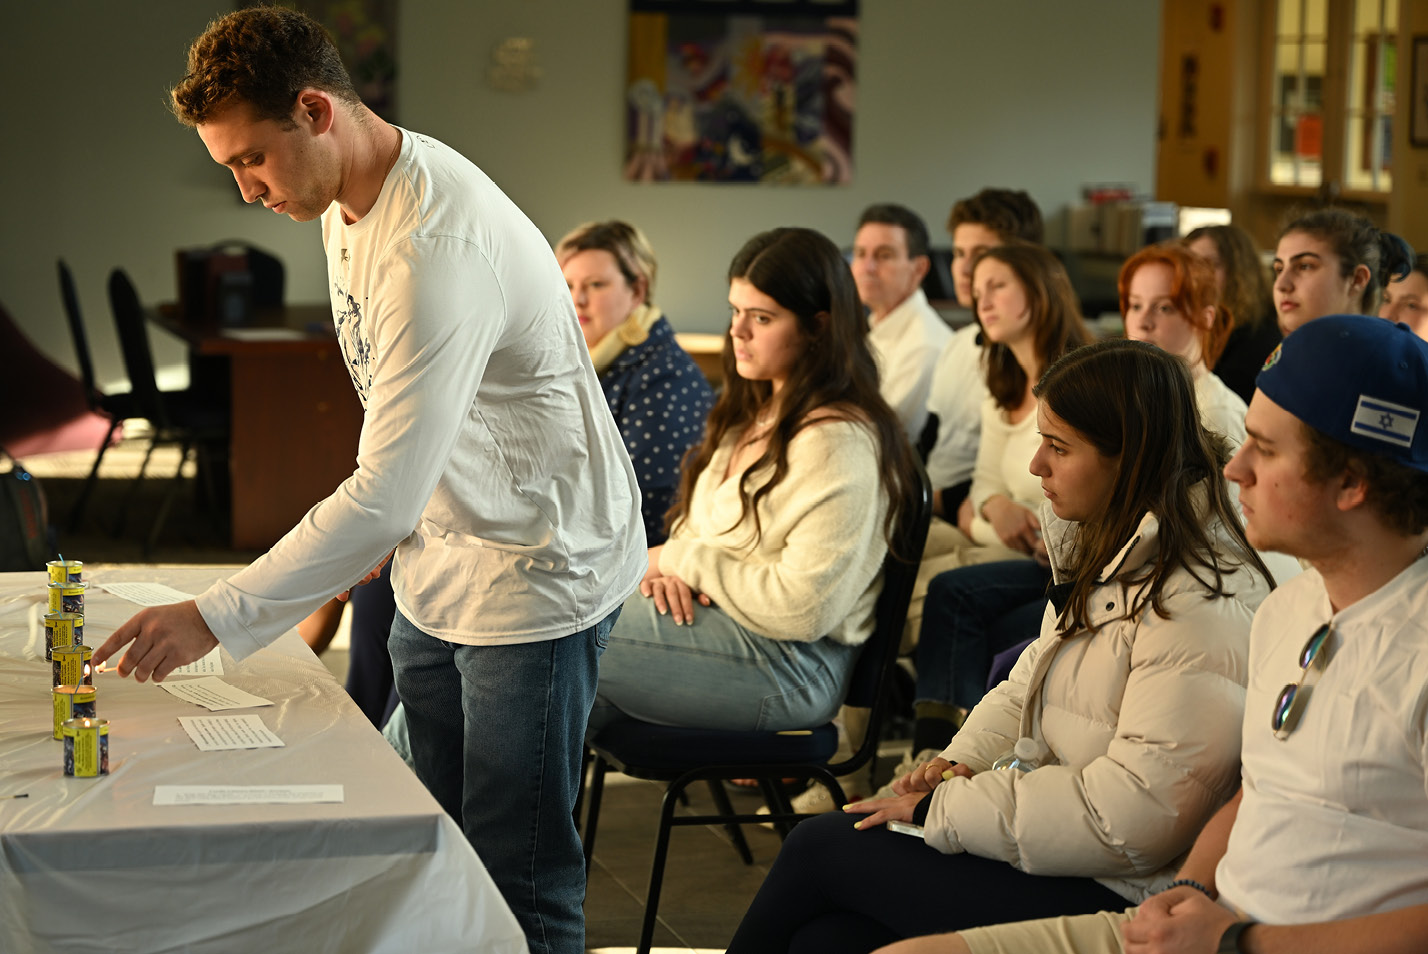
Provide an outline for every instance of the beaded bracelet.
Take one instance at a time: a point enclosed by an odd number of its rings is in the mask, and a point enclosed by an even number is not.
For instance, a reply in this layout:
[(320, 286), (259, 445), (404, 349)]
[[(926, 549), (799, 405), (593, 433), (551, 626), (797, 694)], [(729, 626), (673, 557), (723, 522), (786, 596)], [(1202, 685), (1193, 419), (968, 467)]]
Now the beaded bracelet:
[(1195, 880), (1186, 878), (1182, 878), (1173, 881), (1163, 889), (1167, 891), (1179, 886), (1188, 886), (1200, 892), (1212, 901), (1216, 898), (1205, 885)]

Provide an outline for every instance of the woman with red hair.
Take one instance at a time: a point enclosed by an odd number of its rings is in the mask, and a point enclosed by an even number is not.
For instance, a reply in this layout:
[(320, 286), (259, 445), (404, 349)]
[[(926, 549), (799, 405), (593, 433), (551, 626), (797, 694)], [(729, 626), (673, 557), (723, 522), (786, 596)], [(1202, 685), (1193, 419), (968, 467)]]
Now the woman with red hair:
[(1190, 368), (1201, 422), (1208, 429), (1224, 437), (1236, 449), (1245, 439), (1244, 420), (1247, 408), (1245, 402), (1212, 372), (1233, 328), (1233, 317), (1219, 301), (1219, 293), (1212, 265), (1180, 244), (1165, 243), (1140, 249), (1123, 264), (1117, 282), (1127, 338), (1148, 342), (1182, 358)]

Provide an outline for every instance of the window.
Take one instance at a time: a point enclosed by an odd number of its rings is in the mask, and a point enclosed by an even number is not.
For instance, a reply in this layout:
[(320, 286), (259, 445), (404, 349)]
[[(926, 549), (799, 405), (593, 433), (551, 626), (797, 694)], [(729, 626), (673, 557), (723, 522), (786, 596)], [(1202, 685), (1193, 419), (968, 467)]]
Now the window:
[(1270, 185), (1315, 189), (1327, 184), (1336, 191), (1383, 194), (1390, 191), (1392, 124), (1396, 78), (1396, 43), (1398, 0), (1274, 0), (1272, 12), (1272, 71), (1268, 96), (1267, 180)]
[(1348, 189), (1387, 192), (1391, 186), (1389, 175), (1393, 134), (1392, 122), (1395, 107), (1397, 0), (1357, 0), (1350, 58), (1345, 151), (1345, 185)]

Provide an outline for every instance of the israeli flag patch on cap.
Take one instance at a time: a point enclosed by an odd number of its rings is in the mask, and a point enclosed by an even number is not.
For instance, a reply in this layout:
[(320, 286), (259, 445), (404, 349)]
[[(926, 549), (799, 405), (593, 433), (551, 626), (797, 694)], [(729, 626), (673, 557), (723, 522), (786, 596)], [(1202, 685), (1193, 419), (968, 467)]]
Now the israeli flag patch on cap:
[(1361, 394), (1351, 426), (1352, 432), (1399, 446), (1411, 447), (1421, 412), (1417, 410)]

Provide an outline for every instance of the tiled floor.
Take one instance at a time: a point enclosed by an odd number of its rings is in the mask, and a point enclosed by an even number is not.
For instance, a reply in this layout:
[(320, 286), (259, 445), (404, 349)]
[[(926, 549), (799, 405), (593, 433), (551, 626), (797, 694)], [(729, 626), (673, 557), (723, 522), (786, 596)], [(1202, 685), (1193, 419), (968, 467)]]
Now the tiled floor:
[[(672, 836), (655, 940), (657, 951), (722, 951), (777, 853), (779, 840), (774, 833), (754, 826), (745, 829), (755, 864), (744, 866), (721, 828), (695, 827), (676, 829)], [(608, 779), (586, 904), (588, 949), (601, 952), (633, 952), (638, 941), (662, 787), (614, 774)], [(107, 532), (122, 505), (123, 494), (142, 457), (143, 443), (132, 438), (106, 454), (101, 481), (83, 525), (74, 533), (66, 531), (70, 510), (93, 458), (91, 453), (53, 455), (25, 460), (50, 497), (51, 523), (60, 528), (59, 551), (88, 562), (137, 562), (140, 558), (139, 536), (145, 531), (162, 487), (155, 480), (129, 509), (127, 535), (116, 540)], [(184, 488), (152, 558), (156, 563), (247, 564), (258, 554), (231, 550), (193, 511), (191, 487)], [(157, 453), (150, 470), (165, 475), (173, 475), (178, 459), (173, 450)], [(337, 642), (323, 658), (340, 679), (345, 672), (346, 654)], [(692, 811), (708, 811), (710, 799), (707, 790), (697, 787), (691, 791)], [(751, 810), (761, 803), (755, 794), (731, 794), (736, 809)]]

